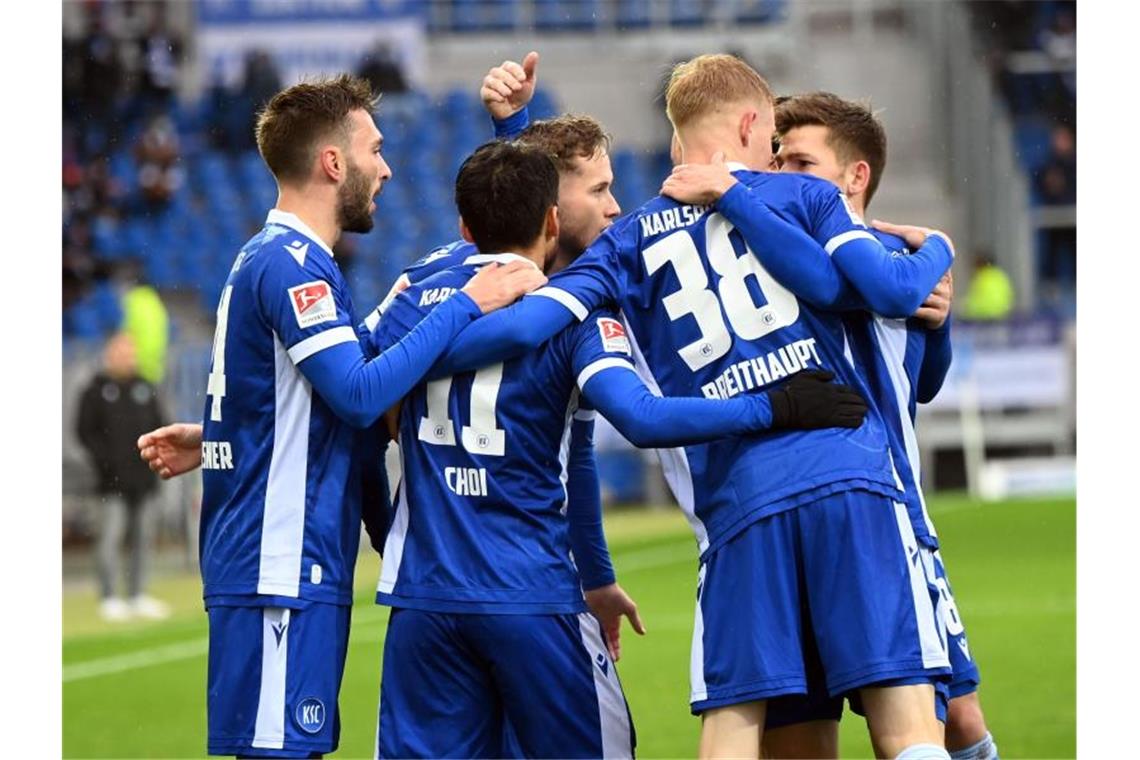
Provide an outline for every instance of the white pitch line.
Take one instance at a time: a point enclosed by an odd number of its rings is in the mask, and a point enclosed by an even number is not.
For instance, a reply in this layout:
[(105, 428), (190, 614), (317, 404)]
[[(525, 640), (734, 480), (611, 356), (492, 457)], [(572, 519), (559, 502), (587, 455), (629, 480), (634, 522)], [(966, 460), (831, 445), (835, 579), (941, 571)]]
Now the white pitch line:
[[(203, 637), (195, 639), (67, 665), (63, 669), (63, 682), (67, 683), (190, 659), (208, 655), (208, 638)], [(696, 563), (696, 553), (691, 541), (687, 540), (631, 552), (620, 556), (616, 564), (623, 573), (638, 572), (685, 562)], [(386, 624), (387, 616), (357, 620), (351, 627), (351, 634), (361, 633)]]
[(74, 664), (65, 666), (63, 670), (63, 683), (119, 673), (140, 668), (198, 657), (208, 653), (208, 640), (204, 637), (192, 640)]
[[(201, 638), (87, 661), (65, 666), (63, 673), (63, 682), (65, 683), (108, 675), (114, 675), (132, 670), (184, 660), (207, 655), (208, 651), (208, 638)], [(386, 623), (386, 618), (371, 618), (354, 624), (350, 630), (354, 634), (381, 626)]]
[(698, 553), (692, 540), (685, 541), (656, 546), (620, 555), (614, 561), (615, 567), (622, 572), (635, 572), (683, 563), (691, 563), (696, 572)]

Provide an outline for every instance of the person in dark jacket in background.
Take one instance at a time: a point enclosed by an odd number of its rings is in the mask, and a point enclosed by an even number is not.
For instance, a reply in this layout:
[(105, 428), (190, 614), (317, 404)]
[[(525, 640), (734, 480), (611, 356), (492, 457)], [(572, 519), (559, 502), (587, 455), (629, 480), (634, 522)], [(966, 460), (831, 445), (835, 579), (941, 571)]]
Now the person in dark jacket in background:
[[(87, 450), (98, 477), (98, 492), (101, 497), (98, 544), (96, 555), (101, 597), (100, 614), (105, 620), (119, 621), (133, 616), (161, 618), (169, 614), (166, 605), (144, 593), (153, 522), (146, 498), (155, 491), (158, 480), (136, 453), (135, 442), (140, 434), (164, 423), (155, 388), (138, 374), (134, 343), (128, 334), (120, 333), (108, 340), (103, 356), (104, 368), (94, 376), (81, 397), (77, 431), (83, 447)], [(129, 600), (114, 595), (119, 571), (119, 549), (125, 534), (129, 536), (130, 555), (127, 589)]]

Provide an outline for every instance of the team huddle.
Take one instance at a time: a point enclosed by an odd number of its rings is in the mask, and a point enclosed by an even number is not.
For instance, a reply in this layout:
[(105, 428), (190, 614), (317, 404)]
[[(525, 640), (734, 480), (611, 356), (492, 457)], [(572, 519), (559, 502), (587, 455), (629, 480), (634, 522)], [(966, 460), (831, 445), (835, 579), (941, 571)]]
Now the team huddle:
[[(375, 600), (392, 608), (384, 648), (376, 747), (377, 757), (633, 757), (635, 724), (617, 675), (622, 617), (644, 634), (636, 605), (617, 582), (606, 544), (592, 433), (599, 414), (637, 447), (657, 449), (667, 481), (695, 536), (698, 580), (690, 666), (690, 710), (701, 717), (700, 757), (838, 757), (838, 723), (845, 701), (865, 718), (877, 757), (997, 758), (977, 697), (979, 682), (920, 486), (914, 406), (935, 396), (950, 366), (951, 241), (935, 230), (862, 221), (885, 167), (886, 134), (867, 107), (824, 92), (776, 98), (760, 74), (732, 55), (702, 55), (674, 67), (666, 94), (674, 168), (656, 196), (624, 217), (611, 192), (610, 137), (593, 117), (568, 115), (529, 123), (538, 55), (490, 69), (480, 89), (496, 134), (462, 163), (454, 187), (462, 239), (437, 248), (403, 272), (384, 301), (360, 320), (331, 250), (343, 232), (368, 232), (381, 186), (390, 179), (368, 84), (349, 76), (296, 85), (277, 94), (258, 117), (257, 146), (279, 185), (279, 198), (264, 227), (239, 251), (220, 298), (203, 424), (162, 427), (140, 438), (141, 455), (166, 478), (203, 466), (200, 568), (209, 623), (208, 752), (254, 757), (315, 757), (337, 749), (340, 729), (337, 701), (347, 650), (353, 576), (362, 523), (383, 561)], [(391, 440), (400, 446), (400, 483), (390, 489), (383, 454)]]

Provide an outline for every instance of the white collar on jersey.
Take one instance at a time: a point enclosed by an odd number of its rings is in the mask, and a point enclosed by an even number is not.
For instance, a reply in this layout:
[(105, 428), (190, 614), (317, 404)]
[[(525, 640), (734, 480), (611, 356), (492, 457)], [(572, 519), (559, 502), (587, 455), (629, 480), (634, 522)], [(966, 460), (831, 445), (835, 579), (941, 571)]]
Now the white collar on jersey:
[(515, 253), (509, 252), (489, 254), (475, 254), (467, 257), (463, 262), (464, 265), (485, 264), (495, 262), (503, 264), (518, 260), (526, 262), (538, 268), (533, 261)]
[(330, 257), (334, 257), (333, 251), (326, 245), (324, 241), (293, 213), (283, 211), (277, 208), (269, 210), (266, 221), (267, 224), (276, 224), (288, 227), (304, 235), (319, 245)]
[(744, 164), (740, 162), (732, 161), (728, 161), (726, 165), (730, 172), (741, 171), (749, 171), (749, 168)]

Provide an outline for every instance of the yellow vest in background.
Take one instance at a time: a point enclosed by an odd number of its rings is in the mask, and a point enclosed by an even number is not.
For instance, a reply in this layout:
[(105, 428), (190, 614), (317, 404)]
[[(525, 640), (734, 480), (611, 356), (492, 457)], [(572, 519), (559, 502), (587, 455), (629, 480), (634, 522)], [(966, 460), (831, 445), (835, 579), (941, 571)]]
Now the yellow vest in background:
[(154, 385), (160, 385), (165, 373), (165, 362), (168, 340), (168, 318), (167, 311), (157, 291), (150, 286), (138, 285), (127, 291), (123, 297), (123, 308), (124, 316), (122, 329), (130, 335), (135, 343), (139, 375)]
[(1012, 311), (1015, 303), (1013, 287), (1009, 277), (1001, 268), (991, 265), (980, 267), (975, 273), (970, 285), (961, 313), (964, 318), (972, 320), (998, 320), (1006, 318)]

